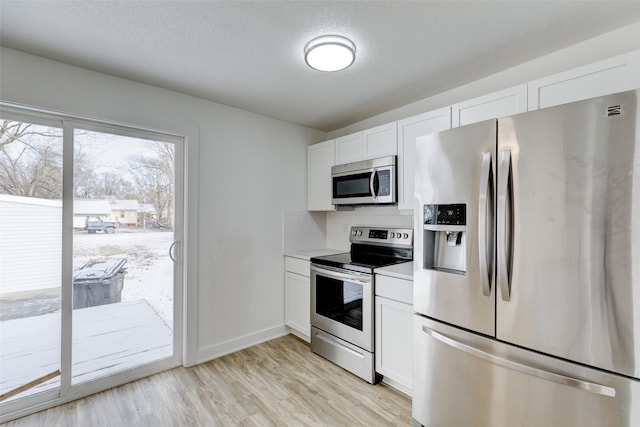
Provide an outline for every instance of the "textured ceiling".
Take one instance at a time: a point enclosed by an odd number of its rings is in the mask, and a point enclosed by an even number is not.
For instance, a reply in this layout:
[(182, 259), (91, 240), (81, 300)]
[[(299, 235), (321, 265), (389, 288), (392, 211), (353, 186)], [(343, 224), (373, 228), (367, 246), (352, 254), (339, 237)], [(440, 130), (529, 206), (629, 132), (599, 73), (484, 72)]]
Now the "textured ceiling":
[[(151, 84), (322, 130), (329, 131), (463, 84), (609, 31), (640, 21), (640, 1), (590, 1), (353, 1), (61, 1), (1, 0), (0, 5), (0, 45), (137, 81)], [(323, 34), (340, 34), (351, 38), (357, 45), (357, 60), (350, 69), (337, 73), (322, 73), (305, 66), (302, 49), (308, 40)]]

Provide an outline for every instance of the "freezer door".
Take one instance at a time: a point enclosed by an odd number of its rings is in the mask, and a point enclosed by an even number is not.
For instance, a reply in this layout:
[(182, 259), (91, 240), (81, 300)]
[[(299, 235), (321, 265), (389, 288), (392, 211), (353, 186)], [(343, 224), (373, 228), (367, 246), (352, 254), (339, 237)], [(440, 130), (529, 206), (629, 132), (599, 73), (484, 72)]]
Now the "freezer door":
[(496, 139), (496, 120), (492, 120), (416, 138), (414, 218), (414, 310), (430, 317), (484, 334), (495, 336), (495, 293), (493, 288), (494, 238), (494, 171)]
[(639, 92), (634, 91), (522, 114), (499, 120), (497, 238), (498, 291), (497, 304), (497, 338), (531, 349), (640, 379), (640, 139), (637, 104)]
[(634, 427), (640, 425), (640, 381), (563, 361), (463, 331), (414, 314), (414, 375), (412, 405), (412, 414), (416, 424), (431, 427), (468, 426), (481, 427), (565, 427), (569, 426), (592, 427)]

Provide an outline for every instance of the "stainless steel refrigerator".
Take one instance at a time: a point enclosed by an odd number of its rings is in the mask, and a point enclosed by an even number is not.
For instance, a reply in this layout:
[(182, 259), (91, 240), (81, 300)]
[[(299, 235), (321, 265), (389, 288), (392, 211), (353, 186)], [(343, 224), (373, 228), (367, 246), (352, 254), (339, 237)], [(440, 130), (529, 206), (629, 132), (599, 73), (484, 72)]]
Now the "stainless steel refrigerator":
[(417, 138), (415, 159), (414, 334), (413, 424), (431, 427), (495, 427), (640, 426), (640, 109), (640, 91), (632, 91), (479, 123)]

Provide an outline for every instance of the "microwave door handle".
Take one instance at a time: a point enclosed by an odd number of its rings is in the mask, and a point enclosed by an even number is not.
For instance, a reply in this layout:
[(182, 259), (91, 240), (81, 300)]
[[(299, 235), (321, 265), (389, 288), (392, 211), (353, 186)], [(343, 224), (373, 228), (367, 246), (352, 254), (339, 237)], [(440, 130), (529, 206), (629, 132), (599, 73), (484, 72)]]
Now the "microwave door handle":
[(376, 169), (372, 169), (372, 171), (370, 179), (370, 192), (374, 200), (377, 196), (376, 183), (377, 175), (377, 171)]

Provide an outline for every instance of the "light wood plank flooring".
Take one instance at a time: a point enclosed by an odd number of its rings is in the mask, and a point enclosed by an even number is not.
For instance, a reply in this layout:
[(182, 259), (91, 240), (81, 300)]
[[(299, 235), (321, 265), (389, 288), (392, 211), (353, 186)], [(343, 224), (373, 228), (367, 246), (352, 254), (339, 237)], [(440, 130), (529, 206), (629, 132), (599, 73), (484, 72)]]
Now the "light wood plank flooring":
[(382, 384), (373, 386), (311, 352), (308, 345), (290, 335), (190, 368), (177, 368), (4, 424), (8, 427), (37, 426), (251, 426), (412, 426), (410, 397)]

